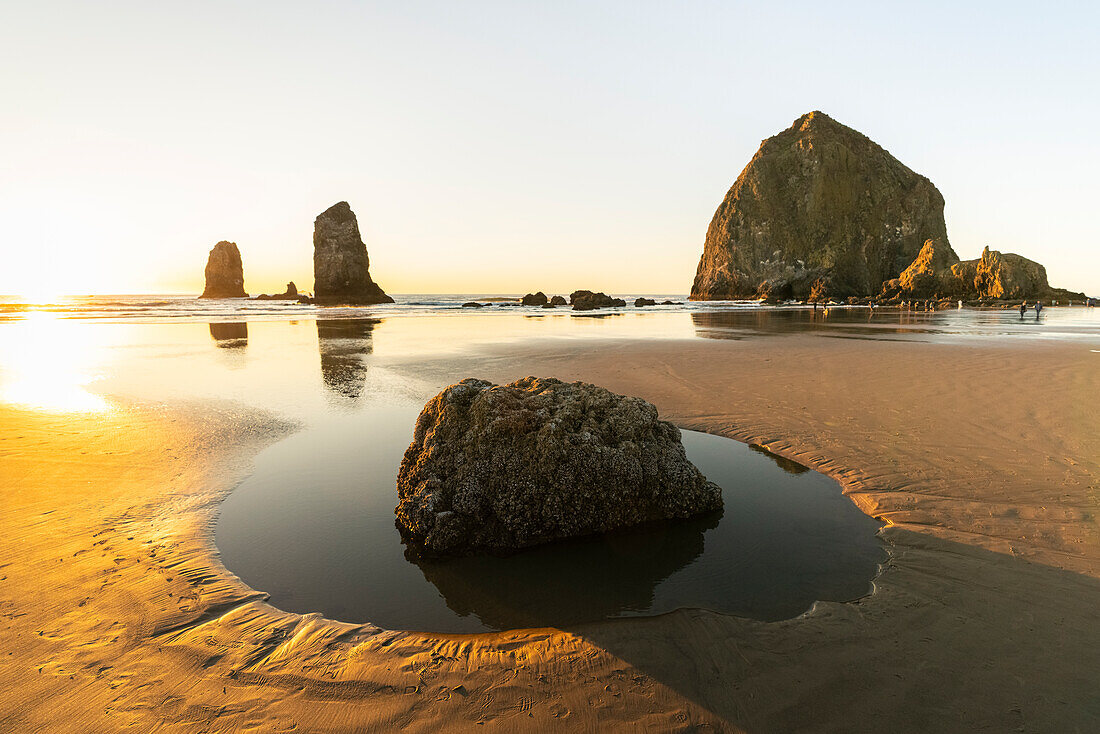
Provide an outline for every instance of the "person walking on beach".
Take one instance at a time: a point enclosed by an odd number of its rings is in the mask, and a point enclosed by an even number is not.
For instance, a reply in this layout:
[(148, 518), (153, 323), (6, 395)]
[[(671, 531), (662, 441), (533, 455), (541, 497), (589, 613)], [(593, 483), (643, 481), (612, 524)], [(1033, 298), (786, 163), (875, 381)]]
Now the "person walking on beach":
[(1019, 310), (1021, 318), (1025, 316), (1027, 308), (1027, 302), (1025, 301), (1020, 304)]
[(1037, 321), (1041, 315), (1043, 307), (1041, 301), (1036, 301), (1035, 306), (1036, 316)]

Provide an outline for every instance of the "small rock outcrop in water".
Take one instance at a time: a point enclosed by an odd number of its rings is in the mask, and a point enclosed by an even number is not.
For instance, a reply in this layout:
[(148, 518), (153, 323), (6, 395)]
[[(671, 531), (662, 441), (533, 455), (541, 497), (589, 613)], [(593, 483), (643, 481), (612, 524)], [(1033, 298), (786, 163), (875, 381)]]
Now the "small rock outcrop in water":
[(205, 269), (205, 288), (200, 298), (244, 298), (248, 295), (244, 289), (244, 283), (242, 259), (236, 244), (228, 241), (219, 241), (210, 252)]
[(652, 306), (656, 305), (656, 300), (643, 297), (638, 297), (634, 302), (634, 307), (641, 307)]
[(556, 307), (557, 306), (566, 305), (568, 302), (564, 297), (559, 295), (554, 295), (550, 300), (549, 305)]
[(799, 117), (790, 128), (764, 141), (726, 196), (711, 221), (691, 294), (692, 301), (749, 298), (806, 299), (815, 280), (825, 279), (830, 291), (846, 296), (877, 296), (884, 282), (896, 277), (914, 261), (927, 239), (935, 241), (947, 264), (958, 261), (948, 242), (943, 214), (944, 198), (928, 179), (915, 173), (867, 137), (817, 111)]
[(547, 295), (540, 291), (534, 294), (530, 293), (523, 296), (520, 303), (525, 306), (542, 306), (548, 303)]
[(1053, 288), (1049, 285), (1045, 268), (1040, 264), (1013, 253), (1003, 253), (985, 248), (980, 258), (966, 261), (956, 261), (945, 266), (936, 256), (936, 244), (928, 240), (915, 261), (897, 278), (884, 283), (880, 298), (884, 300), (937, 299), (945, 298), (988, 301), (1050, 298), (1085, 299), (1084, 294)]
[(293, 281), (287, 283), (285, 292), (281, 294), (262, 294), (257, 296), (255, 300), (290, 300), (297, 301), (301, 298)]
[(393, 299), (385, 293), (372, 279), (369, 273), (369, 258), (359, 230), (356, 217), (347, 202), (339, 202), (318, 216), (315, 221), (314, 242), (314, 271), (315, 277), (314, 302), (320, 304), (343, 304), (364, 305), (384, 303), (393, 303)]
[(622, 307), (627, 304), (623, 299), (611, 297), (602, 292), (594, 292), (587, 290), (578, 290), (570, 294), (570, 302), (574, 310), (590, 310), (607, 307)]
[(481, 308), (491, 306), (487, 303), (482, 303), (474, 301), (470, 301), (462, 304), (461, 307), (464, 308)]
[(722, 508), (721, 488), (707, 480), (686, 457), (677, 427), (659, 419), (656, 408), (645, 400), (617, 395), (594, 385), (528, 377), (504, 386), (469, 378), (444, 390), (427, 404), (417, 420), (413, 440), (401, 463), (397, 484), (396, 524), (412, 547), (429, 555), (451, 555), (481, 552), (506, 552), (550, 541), (602, 532), (655, 520), (688, 517)]

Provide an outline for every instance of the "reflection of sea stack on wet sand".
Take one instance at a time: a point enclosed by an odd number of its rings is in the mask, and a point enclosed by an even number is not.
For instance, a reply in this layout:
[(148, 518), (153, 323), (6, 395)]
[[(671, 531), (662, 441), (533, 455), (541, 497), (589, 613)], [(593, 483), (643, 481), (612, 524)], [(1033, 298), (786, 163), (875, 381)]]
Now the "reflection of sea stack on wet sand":
[(246, 322), (211, 322), (209, 325), (209, 331), (211, 336), (215, 341), (219, 347), (242, 347), (247, 345), (248, 334)]
[(360, 396), (364, 388), (369, 367), (363, 358), (373, 351), (372, 333), (381, 321), (374, 319), (320, 320), (316, 321), (322, 378), (326, 387), (332, 392), (353, 400)]

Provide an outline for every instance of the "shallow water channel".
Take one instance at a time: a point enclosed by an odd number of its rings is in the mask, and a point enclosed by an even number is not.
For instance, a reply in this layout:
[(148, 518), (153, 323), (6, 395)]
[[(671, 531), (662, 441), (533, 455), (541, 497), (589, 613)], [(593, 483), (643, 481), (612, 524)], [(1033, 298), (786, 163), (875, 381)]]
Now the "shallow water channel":
[(558, 626), (618, 617), (660, 614), (683, 607), (699, 607), (768, 621), (797, 616), (817, 600), (847, 601), (866, 594), (885, 552), (875, 533), (881, 524), (857, 510), (831, 478), (734, 440), (690, 431), (681, 432), (689, 458), (724, 491), (725, 510), (711, 515), (537, 547), (507, 557), (479, 556), (431, 562), (407, 559), (394, 519), (397, 467), (409, 443), (418, 406), (372, 406), (327, 420), (266, 449), (256, 460), (256, 471), (223, 502), (215, 539), (225, 565), (252, 587), (270, 593), (273, 605), (292, 612), (315, 612), (347, 622), (370, 622), (387, 628), (443, 632), (475, 632), (523, 627)]

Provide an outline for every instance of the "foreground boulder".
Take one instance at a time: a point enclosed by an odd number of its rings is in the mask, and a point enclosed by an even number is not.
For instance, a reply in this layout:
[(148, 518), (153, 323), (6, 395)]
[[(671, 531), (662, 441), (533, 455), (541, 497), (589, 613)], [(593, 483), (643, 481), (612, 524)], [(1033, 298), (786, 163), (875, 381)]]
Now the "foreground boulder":
[(444, 390), (427, 404), (417, 420), (413, 441), (401, 462), (397, 483), (396, 524), (411, 548), (426, 555), (453, 555), (480, 552), (506, 552), (551, 541), (613, 530), (655, 520), (690, 517), (722, 508), (721, 488), (706, 479), (686, 457), (677, 427), (659, 419), (655, 406), (641, 399), (617, 395), (595, 385), (529, 377), (504, 386), (469, 378)]
[(817, 111), (804, 114), (788, 129), (764, 141), (727, 194), (710, 223), (690, 298), (696, 300), (807, 298), (815, 281), (825, 281), (829, 292), (845, 296), (877, 296), (884, 282), (896, 277), (915, 260), (926, 240), (935, 241), (944, 267), (959, 260), (949, 245), (943, 213), (944, 198), (929, 180), (909, 169), (871, 139)]
[(200, 298), (244, 298), (248, 295), (244, 289), (243, 265), (240, 253), (235, 242), (219, 241), (209, 253), (205, 271), (205, 288)]
[(289, 300), (298, 301), (301, 297), (294, 282), (292, 281), (287, 283), (286, 290), (280, 294), (262, 294), (257, 296), (255, 300)]
[(570, 302), (574, 310), (591, 310), (599, 308), (612, 307), (622, 307), (626, 305), (625, 300), (618, 298), (613, 298), (602, 292), (594, 292), (587, 290), (578, 290), (570, 294)]
[(384, 292), (372, 279), (369, 273), (369, 260), (366, 247), (362, 240), (355, 215), (347, 202), (339, 202), (318, 216), (315, 221), (314, 242), (314, 271), (315, 277), (314, 302), (320, 304), (339, 304), (366, 305), (384, 303), (393, 303), (393, 299)]

